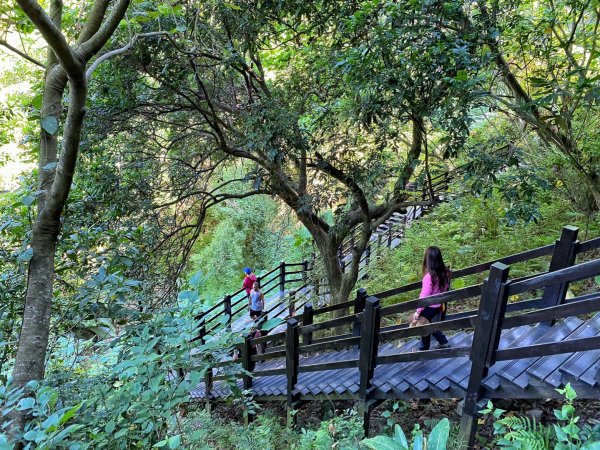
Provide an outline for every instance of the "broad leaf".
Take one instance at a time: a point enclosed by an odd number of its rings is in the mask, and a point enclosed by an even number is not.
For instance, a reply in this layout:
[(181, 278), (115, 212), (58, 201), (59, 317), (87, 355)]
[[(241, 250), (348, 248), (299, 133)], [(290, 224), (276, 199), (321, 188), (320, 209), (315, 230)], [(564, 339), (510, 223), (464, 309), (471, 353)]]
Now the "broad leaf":
[(408, 448), (391, 438), (386, 436), (376, 436), (376, 437), (362, 440), (362, 444), (369, 448), (376, 450), (408, 450)]
[(52, 116), (47, 116), (41, 119), (41, 127), (48, 133), (52, 135), (53, 135), (57, 132), (58, 128), (58, 122), (56, 118)]
[(449, 420), (446, 418), (444, 418), (434, 427), (427, 441), (427, 450), (446, 450), (446, 444), (448, 439), (450, 428)]
[(395, 441), (408, 448), (409, 445), (406, 437), (400, 425), (396, 424), (395, 426), (394, 437)]

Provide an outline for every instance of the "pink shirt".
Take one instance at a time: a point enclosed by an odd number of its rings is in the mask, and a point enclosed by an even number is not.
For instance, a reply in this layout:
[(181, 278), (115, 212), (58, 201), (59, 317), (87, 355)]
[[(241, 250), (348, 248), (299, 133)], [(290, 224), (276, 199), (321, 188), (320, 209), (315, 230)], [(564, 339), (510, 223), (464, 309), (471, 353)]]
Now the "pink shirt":
[[(425, 298), (433, 295), (442, 293), (448, 291), (448, 286), (440, 286), (432, 284), (432, 278), (430, 274), (426, 273), (422, 280), (422, 289), (420, 294), (419, 299)], [(439, 308), (442, 304), (433, 304), (429, 307), (435, 308)], [(416, 311), (420, 314), (425, 308), (420, 306)]]

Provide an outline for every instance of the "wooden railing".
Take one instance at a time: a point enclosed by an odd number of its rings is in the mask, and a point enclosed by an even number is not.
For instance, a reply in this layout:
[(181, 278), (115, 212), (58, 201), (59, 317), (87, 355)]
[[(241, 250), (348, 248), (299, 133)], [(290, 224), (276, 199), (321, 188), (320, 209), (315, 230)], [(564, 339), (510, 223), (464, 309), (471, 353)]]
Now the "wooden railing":
[[(314, 274), (324, 271), (315, 268), (318, 264), (317, 255), (313, 254), (311, 259), (293, 263), (282, 261), (279, 266), (257, 277), (263, 293), (266, 297), (274, 292), (280, 293), (279, 301), (266, 310), (267, 314), (275, 310), (279, 310), (285, 302), (290, 305), (292, 310), (302, 308), (307, 301), (305, 296), (298, 301), (294, 298), (297, 293), (308, 288), (318, 297), (328, 295), (328, 291), (326, 279)], [(231, 328), (232, 320), (240, 316), (246, 309), (246, 295), (243, 288), (231, 294), (228, 294), (207, 309), (196, 316), (196, 320), (200, 321), (200, 333), (196, 340), (201, 339), (225, 325), (227, 329)], [(369, 243), (359, 263), (363, 268), (362, 276), (366, 271), (372, 257), (380, 257), (383, 248), (390, 248), (394, 239), (403, 237), (403, 233), (406, 222), (415, 218), (423, 213), (426, 207), (411, 207), (410, 211), (412, 219), (405, 214), (403, 222), (392, 219), (378, 228), (376, 232), (376, 239)], [(460, 171), (456, 170), (450, 173), (444, 172), (432, 177), (432, 183), (434, 198), (430, 200), (432, 204), (439, 200), (439, 196), (445, 195), (450, 180)], [(339, 259), (342, 272), (345, 272), (346, 264), (355, 244), (356, 226), (339, 247)], [(422, 187), (420, 197), (423, 201), (430, 195), (429, 187)]]
[[(300, 399), (295, 389), (299, 373), (351, 368), (357, 368), (360, 376), (358, 395), (359, 411), (367, 431), (370, 413), (373, 407), (385, 399), (385, 395), (377, 392), (372, 383), (375, 367), (399, 362), (422, 361), (469, 356), (472, 364), (463, 412), (461, 432), (466, 442), (472, 443), (477, 422), (476, 415), (482, 380), (491, 366), (497, 361), (565, 353), (600, 348), (600, 337), (586, 338), (507, 349), (498, 349), (500, 333), (504, 330), (523, 325), (542, 324), (549, 327), (557, 319), (600, 310), (600, 295), (594, 294), (564, 301), (569, 283), (592, 278), (600, 273), (600, 259), (573, 266), (578, 255), (600, 248), (600, 238), (581, 243), (577, 241), (577, 228), (565, 227), (559, 240), (553, 245), (542, 247), (462, 269), (454, 272), (454, 279), (488, 271), (488, 275), (483, 283), (421, 299), (416, 299), (386, 307), (380, 306), (381, 299), (420, 289), (420, 282), (368, 296), (364, 289), (359, 289), (353, 301), (314, 310), (310, 304), (305, 305), (301, 326), (296, 318), (287, 320), (286, 331), (258, 338), (247, 337), (240, 346), (242, 367), (253, 376), (244, 375), (244, 388), (251, 389), (253, 377), (285, 375), (287, 386), (287, 404), (290, 411), (296, 408)], [(437, 330), (444, 331), (473, 329), (473, 345), (443, 349), (378, 356), (379, 343), (423, 336)], [(474, 297), (481, 297), (477, 309), (448, 315), (445, 321), (420, 327), (410, 328), (405, 325), (382, 326), (384, 320), (413, 310), (418, 307), (444, 302), (450, 304), (463, 304)], [(509, 281), (509, 264), (528, 261), (552, 254), (549, 271)], [(316, 352), (333, 351), (353, 347), (359, 349), (358, 358), (307, 365), (300, 364), (300, 355), (308, 355)], [(353, 313), (346, 316), (315, 323), (315, 318), (323, 314), (353, 306)], [(256, 362), (285, 358), (285, 368), (255, 370)], [(265, 354), (252, 354), (252, 348), (267, 342), (271, 345)], [(508, 298), (515, 295), (532, 297), (508, 304)], [(314, 333), (328, 332), (334, 335), (315, 339)], [(207, 393), (212, 382), (212, 369), (207, 376)], [(530, 294), (540, 289), (544, 291), (539, 299)], [(345, 327), (349, 330), (339, 335), (338, 330)]]
[[(287, 263), (283, 260), (279, 266), (257, 277), (258, 282), (265, 297), (276, 292), (280, 294), (281, 300), (265, 312), (268, 313), (280, 306), (283, 302), (294, 303), (293, 297), (296, 292), (306, 288), (309, 284), (308, 276), (310, 267), (308, 260), (297, 263)], [(247, 309), (248, 304), (245, 290), (243, 288), (231, 294), (226, 294), (224, 298), (196, 316), (201, 325), (200, 339), (211, 333), (224, 325), (227, 329), (231, 328), (232, 320), (244, 313)]]

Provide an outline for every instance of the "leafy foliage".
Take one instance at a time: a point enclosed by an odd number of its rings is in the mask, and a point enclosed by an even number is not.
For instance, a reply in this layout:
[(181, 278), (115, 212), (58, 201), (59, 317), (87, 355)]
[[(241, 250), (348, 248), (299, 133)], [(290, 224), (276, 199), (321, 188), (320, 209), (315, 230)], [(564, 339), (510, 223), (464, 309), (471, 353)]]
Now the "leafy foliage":
[(494, 443), (500, 447), (513, 450), (518, 449), (542, 449), (552, 448), (559, 450), (592, 450), (600, 447), (600, 424), (593, 427), (586, 425), (582, 427), (578, 426), (579, 417), (575, 415), (573, 404), (576, 394), (573, 388), (568, 383), (564, 389), (556, 389), (559, 393), (565, 397), (565, 403), (561, 409), (553, 411), (558, 423), (551, 426), (539, 424), (534, 419), (512, 415), (503, 415), (506, 411), (494, 407), (490, 400), (486, 408), (480, 412), (487, 415), (491, 414), (494, 419), (494, 434), (498, 436)]

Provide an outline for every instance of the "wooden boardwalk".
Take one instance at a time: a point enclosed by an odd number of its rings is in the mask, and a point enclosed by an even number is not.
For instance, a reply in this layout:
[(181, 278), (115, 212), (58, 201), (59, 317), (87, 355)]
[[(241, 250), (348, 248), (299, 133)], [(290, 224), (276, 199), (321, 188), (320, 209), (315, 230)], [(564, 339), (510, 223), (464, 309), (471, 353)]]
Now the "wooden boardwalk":
[[(503, 361), (495, 364), (482, 381), (484, 398), (550, 398), (559, 396), (555, 390), (569, 383), (575, 388), (580, 398), (598, 398), (600, 366), (600, 350), (590, 350), (553, 355)], [(374, 388), (373, 395), (374, 399), (464, 398), (467, 390), (471, 364), (468, 355), (421, 361), (408, 361), (376, 367), (372, 381)], [(518, 327), (502, 331), (498, 349), (505, 349), (600, 336), (600, 314), (586, 320), (573, 317), (561, 321), (552, 327), (542, 324)], [(333, 399), (358, 399), (360, 375), (357, 367), (351, 368), (299, 373), (293, 393), (300, 400), (322, 399), (326, 395)], [(257, 400), (285, 399), (287, 392), (287, 382), (285, 374), (267, 376), (257, 376), (252, 383), (252, 388)], [(353, 348), (301, 357), (299, 361), (300, 371), (306, 366), (358, 359), (359, 349)], [(419, 343), (419, 339), (412, 339), (394, 344), (381, 344), (378, 349), (378, 356), (400, 355), (415, 352)], [(225, 380), (214, 381), (208, 397), (212, 399), (222, 399), (233, 394)], [(469, 332), (459, 332), (449, 337), (452, 348), (471, 347), (473, 334)], [(286, 364), (285, 357), (257, 363), (254, 371), (280, 370), (285, 371)], [(190, 395), (195, 399), (207, 398), (205, 384), (201, 383)], [(243, 383), (239, 379), (238, 387), (243, 390)], [(600, 301), (600, 295), (595, 297)]]
[[(240, 358), (216, 363), (199, 386), (190, 393), (191, 398), (204, 401), (220, 401), (232, 395), (232, 390), (252, 389), (257, 401), (285, 400), (289, 412), (308, 400), (356, 399), (367, 433), (370, 413), (374, 406), (388, 399), (429, 398), (465, 398), (460, 432), (465, 443), (473, 442), (481, 401), (496, 398), (546, 398), (559, 396), (555, 389), (570, 382), (581, 398), (600, 398), (600, 291), (566, 300), (567, 289), (571, 283), (584, 282), (586, 286), (597, 286), (593, 280), (600, 272), (600, 259), (576, 263), (577, 259), (600, 247), (600, 238), (580, 243), (577, 239), (578, 229), (565, 226), (559, 240), (553, 244), (453, 272), (453, 280), (479, 273), (489, 273), (484, 282), (422, 299), (417, 299), (382, 307), (380, 301), (420, 290), (420, 283), (415, 283), (368, 296), (365, 290), (359, 288), (355, 300), (314, 309), (310, 303), (303, 305), (302, 314), (288, 319), (284, 331), (257, 338), (247, 336), (239, 346)], [(415, 328), (401, 324), (415, 308), (441, 302), (447, 303), (449, 313), (443, 322)], [(550, 259), (547, 272), (509, 280), (510, 264), (530, 261), (539, 258)], [(450, 337), (451, 348), (417, 352), (418, 337), (436, 329), (443, 331)], [(229, 384), (236, 367), (244, 368), (233, 385)], [(346, 315), (326, 320), (335, 311)], [(259, 353), (258, 348), (266, 344), (266, 353)], [(475, 309), (464, 311), (474, 303), (478, 305)], [(285, 281), (284, 271), (279, 279)]]

